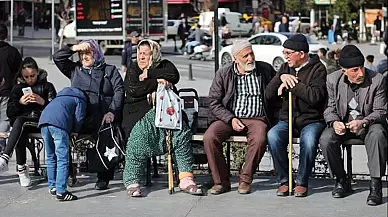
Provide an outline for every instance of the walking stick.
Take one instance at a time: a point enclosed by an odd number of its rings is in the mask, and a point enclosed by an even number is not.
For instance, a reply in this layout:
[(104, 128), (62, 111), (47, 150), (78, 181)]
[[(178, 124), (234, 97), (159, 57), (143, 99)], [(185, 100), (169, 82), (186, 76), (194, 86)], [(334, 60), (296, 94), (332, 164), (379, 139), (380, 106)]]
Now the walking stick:
[(292, 113), (293, 109), (292, 106), (293, 106), (292, 94), (290, 90), (289, 92), (289, 144), (288, 149), (289, 169), (289, 195), (293, 194), (292, 193), (292, 156), (293, 134), (293, 117)]
[(168, 159), (168, 188), (169, 194), (172, 194), (174, 191), (174, 182), (173, 177), (172, 160), (172, 153), (171, 155), (172, 149), (171, 132), (171, 130), (167, 129), (166, 130), (166, 143), (168, 155), (167, 157)]

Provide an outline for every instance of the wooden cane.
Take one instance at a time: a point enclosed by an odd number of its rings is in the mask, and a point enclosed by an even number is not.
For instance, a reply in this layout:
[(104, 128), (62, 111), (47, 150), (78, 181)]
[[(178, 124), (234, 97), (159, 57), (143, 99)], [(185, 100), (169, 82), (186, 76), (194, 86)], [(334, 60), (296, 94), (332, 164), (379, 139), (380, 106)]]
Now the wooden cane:
[(166, 143), (168, 154), (167, 159), (168, 157), (168, 188), (169, 194), (172, 194), (174, 191), (174, 182), (173, 177), (172, 160), (172, 156), (171, 152), (172, 147), (171, 136), (171, 130), (167, 129), (166, 130)]
[(291, 196), (292, 192), (292, 183), (293, 179), (292, 174), (292, 153), (293, 147), (292, 149), (293, 143), (293, 117), (292, 113), (293, 109), (293, 103), (292, 94), (290, 90), (289, 92), (289, 144), (288, 149), (289, 169), (289, 193)]

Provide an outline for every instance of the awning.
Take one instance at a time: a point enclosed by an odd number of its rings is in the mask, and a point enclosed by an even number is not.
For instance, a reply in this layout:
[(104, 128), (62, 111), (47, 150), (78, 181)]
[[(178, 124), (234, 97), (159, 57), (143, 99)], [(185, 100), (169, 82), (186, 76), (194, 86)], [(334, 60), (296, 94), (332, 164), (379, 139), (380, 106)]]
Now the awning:
[(190, 2), (190, 0), (168, 0), (168, 4), (189, 4)]

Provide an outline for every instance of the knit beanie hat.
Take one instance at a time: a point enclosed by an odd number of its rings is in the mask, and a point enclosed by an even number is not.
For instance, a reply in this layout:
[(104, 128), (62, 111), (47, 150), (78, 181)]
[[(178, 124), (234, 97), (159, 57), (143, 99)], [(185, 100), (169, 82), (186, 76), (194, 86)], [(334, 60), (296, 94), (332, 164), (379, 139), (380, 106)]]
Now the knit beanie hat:
[(343, 47), (340, 53), (339, 59), (339, 63), (341, 67), (346, 68), (350, 68), (363, 66), (365, 60), (363, 55), (359, 48), (354, 45), (347, 45)]
[(235, 56), (244, 49), (248, 47), (250, 47), (253, 45), (247, 40), (237, 40), (233, 43), (231, 51), (233, 56)]
[(309, 51), (309, 45), (306, 38), (303, 34), (295, 34), (290, 37), (284, 42), (283, 47), (286, 48), (296, 51), (302, 51), (308, 53)]

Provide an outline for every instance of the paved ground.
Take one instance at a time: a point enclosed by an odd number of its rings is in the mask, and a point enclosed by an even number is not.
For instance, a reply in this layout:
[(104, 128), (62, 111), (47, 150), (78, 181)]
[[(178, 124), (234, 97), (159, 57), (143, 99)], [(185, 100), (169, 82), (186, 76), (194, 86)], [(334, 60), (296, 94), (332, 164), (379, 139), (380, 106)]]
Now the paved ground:
[[(116, 179), (111, 184), (109, 189), (105, 191), (98, 191), (94, 190), (95, 177), (88, 174), (79, 177), (80, 182), (78, 187), (68, 188), (80, 197), (80, 201), (59, 203), (48, 193), (47, 183), (41, 177), (36, 177), (33, 186), (29, 188), (19, 187), (17, 176), (11, 173), (7, 173), (0, 176), (0, 216), (11, 217), (37, 216), (42, 217), (55, 215), (59, 217), (78, 216), (137, 216), (146, 217), (150, 216), (171, 217), (189, 217), (254, 216), (261, 216), (265, 217), (280, 216), (294, 217), (307, 216), (325, 217), (329, 216), (342, 217), (387, 217), (387, 188), (385, 182), (384, 195), (384, 204), (377, 207), (369, 207), (365, 203), (368, 192), (368, 185), (366, 181), (361, 181), (354, 186), (355, 194), (343, 199), (335, 199), (331, 197), (332, 182), (328, 180), (311, 180), (310, 185), (310, 196), (303, 198), (296, 198), (292, 197), (282, 198), (275, 196), (276, 186), (273, 177), (256, 177), (253, 186), (253, 193), (249, 195), (241, 195), (237, 194), (236, 176), (232, 179), (234, 183), (232, 191), (223, 195), (211, 195), (196, 197), (182, 193), (176, 188), (177, 193), (168, 196), (167, 189), (166, 174), (158, 179), (153, 179), (154, 185), (150, 188), (143, 189), (146, 198), (128, 198), (122, 184), (120, 174), (116, 173)], [(205, 184), (210, 178), (203, 175), (197, 179), (200, 184)]]
[[(86, 174), (80, 178), (81, 182), (80, 186), (70, 189), (82, 198), (79, 202), (61, 204), (56, 202), (47, 192), (47, 184), (43, 181), (38, 179), (31, 188), (27, 189), (19, 187), (17, 177), (13, 173), (15, 166), (13, 165), (10, 172), (0, 176), (0, 216), (52, 216), (54, 211), (56, 216), (119, 216), (128, 214), (138, 216), (246, 216), (250, 215), (271, 216), (361, 216), (387, 217), (387, 186), (384, 190), (384, 205), (377, 207), (370, 207), (364, 204), (368, 191), (367, 181), (361, 181), (355, 186), (357, 190), (355, 194), (345, 199), (340, 200), (332, 199), (331, 194), (332, 182), (328, 180), (313, 180), (310, 184), (310, 196), (302, 199), (292, 198), (279, 198), (274, 195), (276, 185), (273, 177), (260, 177), (255, 180), (254, 193), (246, 196), (237, 195), (236, 190), (221, 196), (215, 196), (193, 197), (185, 194), (167, 195), (166, 177), (161, 178), (148, 192), (147, 197), (137, 200), (127, 198), (119, 177), (112, 184), (109, 190), (101, 192), (94, 191), (94, 176), (90, 177)], [(206, 96), (214, 74), (214, 61), (189, 61), (186, 57), (179, 55), (167, 55), (163, 56), (175, 63), (181, 74), (181, 80), (177, 87), (192, 87), (198, 90), (200, 95)], [(68, 80), (60, 73), (49, 59), (49, 49), (52, 43), (42, 33), (41, 40), (21, 38), (15, 38), (14, 45), (18, 47), (24, 46), (24, 56), (32, 56), (37, 58), (38, 64), (49, 72), (49, 80), (53, 82), (58, 91), (69, 84)], [(363, 147), (354, 147), (353, 152), (353, 168), (355, 173), (368, 173), (365, 151)], [(374, 54), (377, 62), (384, 57), (378, 54), (378, 47), (365, 44), (358, 45), (365, 54)], [(107, 62), (120, 66), (119, 56), (107, 56)], [(163, 44), (162, 50), (166, 53), (173, 51), (173, 43)], [(194, 81), (188, 80), (189, 68), (189, 63), (192, 63)], [(262, 167), (271, 168), (271, 159), (265, 159), (260, 166)], [(201, 177), (201, 182), (207, 181), (210, 177)], [(235, 177), (234, 182), (235, 188), (237, 181)]]

